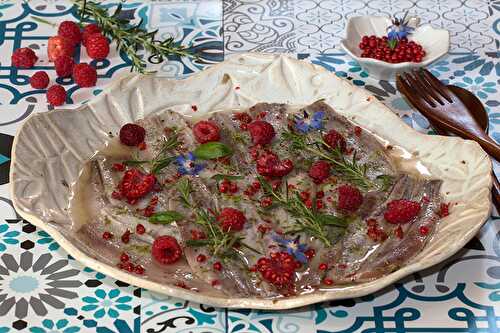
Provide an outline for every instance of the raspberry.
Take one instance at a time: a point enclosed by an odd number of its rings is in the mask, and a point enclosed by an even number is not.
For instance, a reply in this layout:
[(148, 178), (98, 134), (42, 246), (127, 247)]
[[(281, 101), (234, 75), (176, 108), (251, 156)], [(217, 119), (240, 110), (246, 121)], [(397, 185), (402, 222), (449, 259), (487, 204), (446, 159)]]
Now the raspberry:
[(59, 106), (65, 103), (66, 99), (66, 92), (63, 86), (59, 85), (53, 85), (48, 89), (46, 94), (48, 103), (54, 106)]
[(87, 37), (86, 44), (86, 51), (89, 57), (93, 59), (101, 60), (105, 59), (108, 55), (110, 50), (108, 39), (100, 33), (95, 33)]
[(86, 63), (81, 63), (73, 66), (73, 78), (77, 84), (81, 87), (90, 87), (95, 86), (97, 79), (97, 74), (95, 68)]
[(198, 121), (193, 127), (193, 132), (196, 140), (200, 143), (204, 143), (214, 141), (218, 141), (220, 138), (220, 131), (218, 125), (211, 121)]
[(221, 271), (222, 269), (222, 264), (219, 262), (215, 262), (213, 265), (214, 270)]
[(335, 130), (331, 129), (328, 133), (324, 135), (323, 139), (328, 145), (330, 147), (333, 149), (340, 149), (341, 153), (346, 151), (346, 142), (343, 136)]
[(145, 271), (144, 267), (140, 266), (142, 265), (137, 265), (139, 266), (136, 266), (134, 272), (139, 275), (143, 275)]
[(48, 57), (50, 61), (53, 61), (59, 57), (59, 56), (64, 55), (72, 57), (74, 52), (74, 47), (71, 41), (64, 37), (60, 36), (53, 36), (48, 39)]
[(262, 175), (265, 176), (272, 176), (273, 174), (274, 168), (279, 164), (279, 160), (278, 156), (274, 153), (270, 151), (266, 151), (259, 155), (259, 156), (257, 160), (257, 172)]
[(313, 248), (309, 248), (309, 249), (304, 252), (304, 253), (308, 260), (312, 259), (315, 256), (316, 252)]
[(71, 42), (73, 46), (75, 46), (80, 43), (82, 38), (80, 28), (75, 22), (71, 21), (64, 21), (60, 23), (58, 30), (58, 35), (66, 38)]
[(308, 172), (309, 177), (313, 179), (313, 180), (316, 184), (320, 184), (321, 183), (330, 176), (330, 170), (331, 168), (330, 163), (321, 160), (313, 163)]
[(30, 84), (33, 88), (38, 89), (43, 89), (47, 87), (49, 83), (49, 78), (48, 74), (44, 71), (38, 71), (32, 75), (30, 79)]
[(337, 188), (338, 194), (338, 205), (337, 205), (339, 209), (348, 212), (354, 212), (360, 207), (363, 202), (363, 197), (361, 193), (357, 188), (350, 185), (343, 185)]
[(144, 141), (146, 132), (144, 128), (138, 125), (131, 123), (126, 123), (120, 130), (119, 137), (122, 144), (129, 146), (136, 146)]
[(220, 224), (224, 232), (235, 231), (241, 231), (243, 228), (246, 221), (246, 218), (242, 212), (236, 209), (232, 208), (224, 208), (220, 213), (217, 218), (217, 220)]
[(155, 176), (151, 174), (145, 174), (137, 169), (128, 169), (124, 174), (122, 179), (118, 185), (118, 190), (122, 196), (128, 199), (129, 203), (131, 203), (138, 199), (143, 197), (153, 190), (156, 180)]
[(257, 120), (249, 124), (247, 128), (252, 138), (253, 144), (259, 144), (263, 145), (267, 144), (271, 142), (275, 135), (275, 131), (272, 125), (265, 121)]
[(277, 155), (270, 151), (266, 151), (259, 155), (257, 162), (257, 172), (264, 176), (269, 176), (282, 177), (286, 175), (292, 171), (293, 167), (293, 162), (288, 159), (280, 161)]
[(293, 283), (295, 271), (297, 266), (297, 263), (291, 255), (286, 252), (274, 252), (268, 257), (263, 257), (258, 260), (256, 265), (258, 270), (261, 274), (264, 280), (269, 282), (279, 288), (288, 287)]
[(136, 225), (136, 233), (142, 235), (140, 234), (144, 234), (146, 230), (145, 229), (144, 225), (143, 225), (139, 223), (139, 224)]
[(14, 51), (11, 57), (11, 61), (13, 66), (17, 68), (32, 68), (38, 59), (38, 58), (33, 50), (29, 48), (25, 47), (26, 48), (19, 48)]
[(128, 254), (124, 252), (123, 252), (120, 257), (120, 261), (123, 262), (128, 262), (129, 260), (130, 259)]
[(96, 33), (101, 33), (101, 29), (95, 24), (89, 24), (85, 26), (82, 33), (82, 43), (85, 47), (89, 36)]
[(180, 259), (182, 254), (182, 250), (176, 239), (172, 236), (164, 235), (165, 236), (160, 236), (154, 240), (151, 251), (152, 256), (155, 260), (161, 264), (165, 265), (172, 264), (176, 262)]
[(409, 200), (402, 199), (400, 200), (394, 200), (388, 203), (387, 206), (386, 212), (384, 213), (384, 217), (386, 221), (392, 224), (403, 224), (411, 221), (415, 217), (417, 216), (422, 206), (417, 202)]
[(73, 58), (65, 55), (60, 56), (54, 60), (54, 62), (56, 73), (58, 77), (67, 77), (71, 76), (74, 64), (74, 62)]
[(280, 162), (280, 163), (274, 167), (273, 174), (273, 176), (278, 177), (282, 177), (286, 175), (292, 171), (294, 166), (292, 161), (290, 159), (286, 159), (281, 161)]
[(108, 240), (112, 239), (113, 237), (113, 236), (110, 232), (106, 231), (104, 233), (103, 231), (102, 237), (103, 239)]

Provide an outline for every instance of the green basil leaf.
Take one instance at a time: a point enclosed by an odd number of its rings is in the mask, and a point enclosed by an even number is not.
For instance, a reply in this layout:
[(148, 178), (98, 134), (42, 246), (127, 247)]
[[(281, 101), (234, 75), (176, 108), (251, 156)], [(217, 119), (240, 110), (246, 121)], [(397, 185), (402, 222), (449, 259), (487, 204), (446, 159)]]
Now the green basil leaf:
[(193, 153), (197, 158), (205, 160), (221, 158), (222, 157), (227, 156), (232, 154), (232, 150), (226, 145), (222, 143), (218, 142), (209, 142), (202, 144), (195, 149)]
[(345, 228), (348, 224), (348, 219), (332, 215), (324, 214), (318, 214), (320, 215), (316, 215), (316, 219), (323, 225), (334, 226)]
[(237, 180), (245, 178), (243, 177), (245, 176), (233, 175), (227, 175), (221, 174), (217, 174), (211, 177), (211, 179), (213, 179), (217, 181), (220, 181), (225, 179), (230, 180)]
[(175, 221), (179, 221), (183, 219), (184, 217), (183, 215), (175, 211), (161, 211), (163, 212), (158, 212), (149, 217), (149, 222), (155, 224), (169, 224)]

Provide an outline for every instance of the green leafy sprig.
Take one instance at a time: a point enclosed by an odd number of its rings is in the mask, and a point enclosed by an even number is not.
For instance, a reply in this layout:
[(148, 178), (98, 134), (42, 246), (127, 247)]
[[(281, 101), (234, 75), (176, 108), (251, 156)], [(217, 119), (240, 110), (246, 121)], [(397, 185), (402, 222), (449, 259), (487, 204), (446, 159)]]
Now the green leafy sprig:
[(179, 56), (194, 56), (191, 52), (184, 47), (175, 43), (173, 37), (161, 41), (156, 39), (157, 30), (152, 31), (148, 31), (142, 28), (142, 20), (137, 24), (133, 25), (130, 20), (119, 17), (123, 6), (119, 4), (113, 14), (110, 15), (107, 10), (98, 1), (77, 0), (73, 0), (77, 10), (77, 14), (82, 22), (87, 21), (95, 21), (105, 35), (109, 37), (112, 41), (116, 42), (117, 50), (126, 54), (131, 61), (132, 65), (132, 69), (142, 73), (146, 73), (146, 63), (143, 57), (139, 56), (137, 52), (143, 48), (149, 55), (149, 59), (154, 59), (159, 62), (171, 55)]
[(178, 139), (179, 135), (177, 131), (174, 131), (166, 140), (165, 138), (160, 150), (152, 160), (136, 160), (138, 159), (128, 160), (124, 161), (124, 164), (137, 166), (145, 164), (149, 164), (151, 169), (151, 173), (157, 174), (175, 160), (175, 156), (167, 156), (166, 154), (171, 151), (177, 148), (181, 143)]
[(258, 175), (258, 179), (266, 196), (272, 196), (274, 203), (280, 206), (293, 216), (298, 224), (286, 232), (291, 233), (303, 232), (320, 240), (327, 246), (332, 246), (326, 227), (329, 226), (345, 229), (349, 222), (350, 219), (327, 214), (319, 214), (316, 210), (308, 208), (301, 199), (298, 193), (293, 193), (291, 196), (288, 190), (288, 184), (285, 184), (286, 191), (283, 193), (273, 190), (272, 186), (262, 177)]
[[(365, 190), (375, 187), (377, 184), (371, 180), (366, 175), (367, 168), (366, 164), (361, 164), (357, 162), (355, 152), (351, 160), (345, 158), (341, 151), (338, 147), (334, 149), (327, 144), (322, 138), (318, 139), (312, 139), (307, 136), (297, 134), (289, 131), (283, 133), (282, 136), (283, 140), (290, 146), (292, 150), (301, 151), (307, 151), (315, 155), (332, 163), (335, 167), (335, 171), (348, 181), (353, 183)], [(330, 149), (325, 149), (324, 147), (328, 147)]]
[(187, 178), (182, 178), (178, 183), (176, 188), (180, 194), (180, 200), (184, 206), (193, 210), (196, 216), (195, 223), (201, 226), (207, 235), (208, 238), (196, 240), (187, 240), (186, 245), (194, 247), (200, 247), (207, 246), (213, 255), (223, 258), (234, 257), (238, 255), (237, 251), (235, 250), (234, 245), (242, 241), (243, 237), (231, 232), (224, 232), (216, 221), (215, 215), (205, 209), (196, 206), (196, 205), (190, 198), (191, 194), (193, 191), (190, 183)]

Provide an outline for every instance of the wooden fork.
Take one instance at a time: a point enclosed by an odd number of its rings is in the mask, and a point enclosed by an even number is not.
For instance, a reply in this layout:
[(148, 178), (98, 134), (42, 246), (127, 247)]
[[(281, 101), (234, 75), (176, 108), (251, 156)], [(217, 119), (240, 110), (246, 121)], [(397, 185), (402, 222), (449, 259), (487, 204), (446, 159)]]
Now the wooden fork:
[[(491, 139), (472, 116), (471, 114), (474, 110), (469, 111), (460, 98), (426, 69), (422, 69), (407, 73), (398, 74), (396, 81), (398, 90), (405, 96), (414, 107), (427, 117), (432, 126), (438, 134), (445, 135), (450, 132), (464, 138), (474, 140), (480, 144), (486, 152), (496, 159), (500, 161), (500, 147), (495, 141)], [(500, 183), (492, 171), (493, 180), (492, 195), (494, 204), (498, 211), (500, 211)]]

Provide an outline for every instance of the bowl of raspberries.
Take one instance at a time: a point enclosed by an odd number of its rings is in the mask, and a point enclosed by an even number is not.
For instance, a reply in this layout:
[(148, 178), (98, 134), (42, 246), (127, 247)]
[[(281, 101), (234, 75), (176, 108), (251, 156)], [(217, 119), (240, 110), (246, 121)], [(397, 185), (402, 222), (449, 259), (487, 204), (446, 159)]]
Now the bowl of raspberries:
[(353, 17), (348, 20), (346, 31), (346, 37), (340, 42), (343, 49), (352, 57), (375, 79), (393, 81), (397, 73), (408, 71), (412, 69), (426, 66), (432, 63), (447, 53), (449, 49), (450, 40), (448, 31), (444, 29), (437, 29), (428, 24), (419, 25), (419, 19), (415, 17), (410, 17), (406, 14), (401, 18), (391, 18), (379, 16), (363, 16)]
[[(96, 86), (97, 76), (97, 72), (95, 67), (88, 63), (84, 62), (76, 63), (75, 50), (81, 44), (89, 58), (93, 60), (103, 60), (108, 56), (110, 49), (108, 38), (102, 34), (101, 29), (95, 24), (88, 24), (81, 28), (76, 22), (70, 21), (63, 21), (58, 25), (57, 35), (50, 37), (47, 44), (46, 55), (39, 55), (47, 58), (54, 65), (55, 76), (51, 73), (52, 79), (47, 72), (43, 70), (35, 71), (31, 76), (29, 82), (32, 88), (46, 94), (47, 103), (53, 106), (59, 106), (64, 104), (67, 99), (67, 93), (64, 86), (56, 83), (56, 78), (72, 78), (74, 83), (82, 88), (91, 87)], [(11, 65), (19, 70), (27, 69), (36, 70), (39, 57), (32, 48), (22, 47), (15, 50), (11, 56)]]

